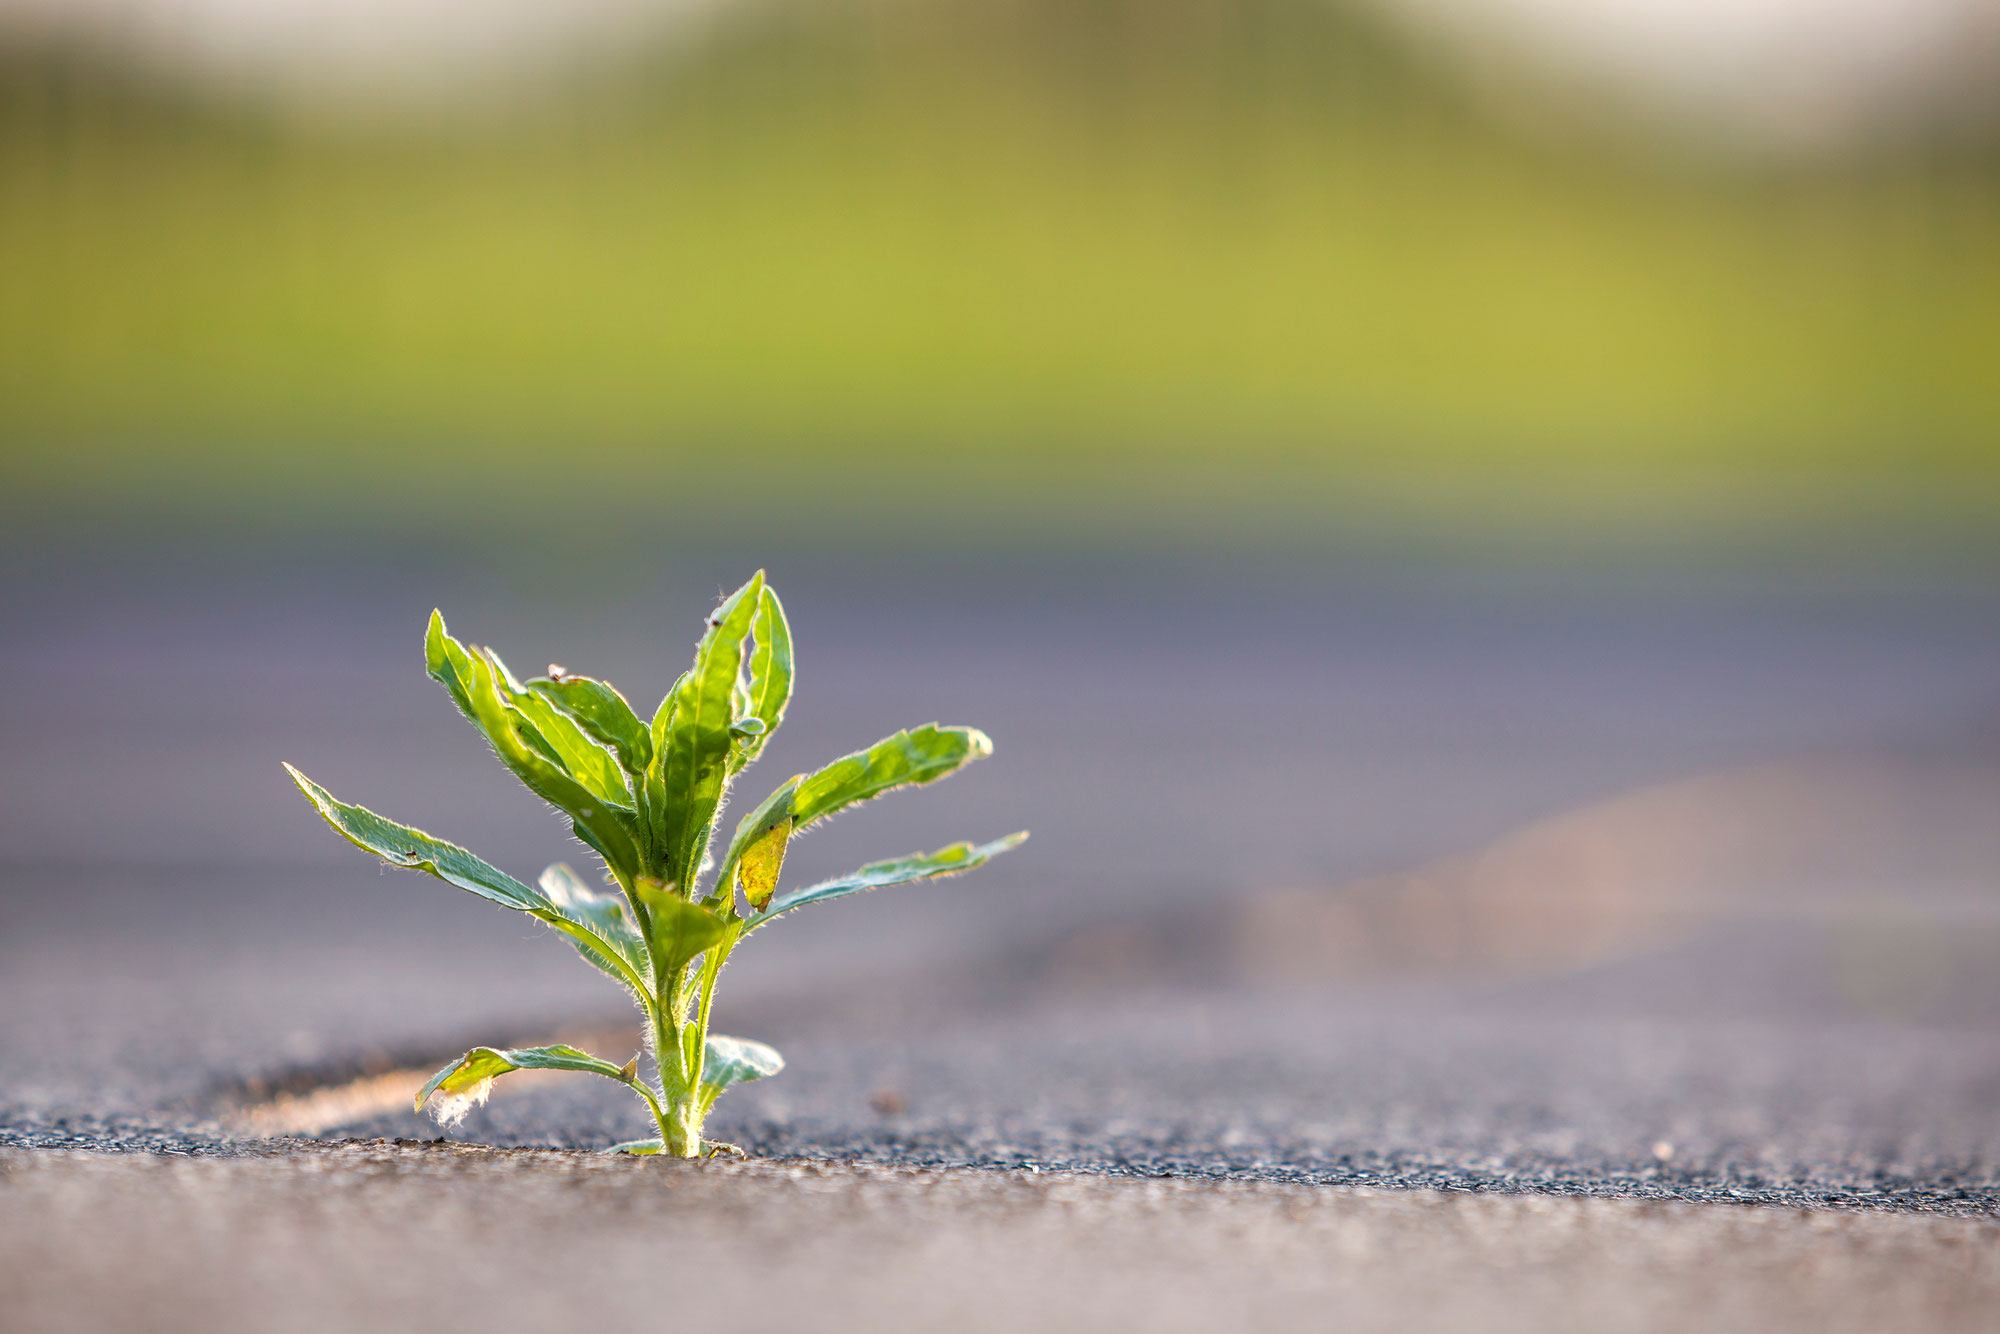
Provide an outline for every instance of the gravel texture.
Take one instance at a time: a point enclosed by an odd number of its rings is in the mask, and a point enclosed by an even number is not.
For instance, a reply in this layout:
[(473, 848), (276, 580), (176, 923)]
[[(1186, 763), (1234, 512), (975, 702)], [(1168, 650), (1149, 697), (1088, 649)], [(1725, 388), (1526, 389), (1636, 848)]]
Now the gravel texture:
[[(415, 876), (374, 870), (317, 824), (284, 784), (277, 760), (522, 871), (574, 852), (486, 760), (415, 668), (414, 633), (433, 598), (527, 663), (606, 609), (506, 597), (450, 565), (400, 573), (190, 559), (69, 577), (60, 603), (26, 580), (0, 588), (24, 644), (0, 730), (0, 1295), (11, 1328), (340, 1329), (384, 1322), (544, 1328), (570, 1307), (546, 1275), (609, 1275), (608, 1327), (641, 1326), (661, 1302), (718, 1327), (1014, 1327), (1285, 1328), (1332, 1311), (1354, 1329), (1992, 1328), (2000, 1160), (2000, 624), (1981, 594), (1593, 591), (1292, 582), (1252, 588), (1170, 569), (1071, 584), (1049, 570), (884, 572), (869, 598), (832, 570), (787, 581), (807, 665), (776, 775), (932, 715), (987, 725), (1000, 753), (966, 777), (843, 821), (800, 846), (799, 873), (1028, 825), (1036, 839), (974, 879), (846, 902), (762, 935), (725, 978), (719, 1026), (784, 1050), (784, 1075), (725, 1098), (711, 1130), (756, 1155), (748, 1164), (629, 1163), (590, 1151), (647, 1130), (628, 1093), (589, 1080), (512, 1078), (450, 1137), (407, 1110), (408, 1078), (474, 1044), (569, 1038), (622, 1061), (637, 1037), (609, 986), (534, 925)], [(658, 645), (584, 640), (545, 652), (639, 687)], [(107, 652), (109, 619), (156, 646), (146, 661)], [(930, 618), (901, 650), (870, 636), (908, 613)], [(698, 620), (707, 598), (677, 586), (650, 595)], [(663, 1290), (662, 1247), (699, 1291)]]

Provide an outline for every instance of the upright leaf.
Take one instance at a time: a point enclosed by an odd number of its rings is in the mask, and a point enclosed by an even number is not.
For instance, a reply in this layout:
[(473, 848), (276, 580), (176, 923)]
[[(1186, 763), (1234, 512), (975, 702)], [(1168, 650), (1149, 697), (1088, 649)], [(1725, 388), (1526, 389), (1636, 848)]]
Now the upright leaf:
[(933, 782), (992, 752), (991, 740), (976, 728), (932, 724), (899, 732), (862, 751), (845, 756), (801, 781), (792, 801), (792, 810), (800, 831), (818, 819), (900, 787)]
[(855, 893), (919, 880), (939, 878), (970, 870), (1026, 841), (1025, 830), (977, 847), (963, 841), (929, 854), (918, 854), (872, 863), (846, 875), (776, 895), (766, 909), (748, 921), (750, 930), (781, 914), (797, 908)]
[[(576, 835), (628, 879), (639, 872), (638, 849), (632, 838), (636, 821), (631, 811), (572, 776), (561, 757), (561, 750), (512, 700), (523, 692), (496, 657), (473, 651), (449, 636), (440, 614), (434, 611), (426, 635), (426, 670), (445, 687), (462, 712), (484, 733), (497, 756), (535, 793), (571, 816)], [(564, 718), (559, 729), (566, 743), (588, 748), (606, 768), (596, 771), (609, 786), (608, 774), (617, 772), (608, 755), (588, 741)], [(534, 708), (547, 709), (546, 702), (531, 696)]]
[(575, 674), (530, 679), (526, 685), (573, 719), (594, 740), (611, 748), (636, 785), (652, 757), (652, 739), (646, 726), (638, 718), (624, 697), (611, 684)]
[(571, 816), (576, 835), (595, 850), (628, 881), (639, 873), (638, 853), (628, 821), (632, 817), (579, 783), (538, 748), (527, 745), (524, 734), (535, 730), (530, 722), (501, 697), (502, 682), (492, 664), (476, 657), (470, 691), (474, 719), (486, 734), (497, 755), (531, 791)]
[(761, 570), (711, 614), (693, 665), (655, 719), (655, 763), (665, 804), (662, 847), (668, 871), (684, 895), (690, 894), (706, 849), (710, 828), (724, 791), (732, 739), (733, 697), (742, 667), (743, 647), (764, 584)]
[(639, 889), (648, 909), (650, 937), (648, 944), (655, 967), (662, 978), (668, 978), (694, 958), (721, 940), (727, 927), (725, 920), (702, 906), (681, 899), (665, 888), (654, 888), (642, 881)]
[(629, 1082), (625, 1070), (570, 1046), (559, 1044), (540, 1048), (514, 1049), (474, 1048), (433, 1075), (416, 1096), (413, 1110), (420, 1111), (435, 1094), (439, 1100), (435, 1113), (442, 1124), (455, 1124), (474, 1106), (485, 1101), (495, 1077), (521, 1069), (549, 1069), (598, 1074), (624, 1084)]
[(739, 748), (735, 763), (738, 770), (755, 760), (781, 723), (793, 691), (795, 675), (791, 634), (781, 601), (775, 591), (767, 585), (761, 591), (751, 630), (755, 643), (749, 666), (749, 683), (738, 712), (743, 718), (760, 721), (763, 730), (748, 737)]
[[(507, 705), (525, 719), (535, 734), (546, 742), (546, 753), (561, 769), (603, 802), (629, 809), (635, 804), (631, 786), (618, 759), (545, 695), (531, 690), (516, 679), (495, 652), (488, 648), (484, 653), (494, 669), (496, 682)], [(516, 724), (526, 739), (528, 734)]]
[(471, 682), (473, 671), (472, 653), (447, 633), (440, 611), (434, 609), (427, 628), (425, 647), (427, 673), (444, 687), (463, 715), (478, 725), (471, 701)]

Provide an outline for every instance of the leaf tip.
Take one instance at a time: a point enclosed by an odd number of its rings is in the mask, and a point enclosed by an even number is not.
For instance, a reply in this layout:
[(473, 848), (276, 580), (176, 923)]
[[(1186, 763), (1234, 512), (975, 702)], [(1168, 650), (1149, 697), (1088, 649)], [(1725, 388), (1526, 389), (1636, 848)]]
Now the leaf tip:
[(325, 791), (289, 762), (281, 761), (284, 769), (300, 791), (317, 805)]

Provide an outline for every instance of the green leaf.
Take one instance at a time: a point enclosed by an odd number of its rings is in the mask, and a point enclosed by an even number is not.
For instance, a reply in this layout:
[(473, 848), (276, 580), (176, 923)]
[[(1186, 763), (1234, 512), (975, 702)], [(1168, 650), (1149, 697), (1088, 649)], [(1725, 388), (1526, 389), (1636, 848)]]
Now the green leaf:
[(426, 872), (499, 905), (531, 914), (570, 939), (587, 960), (644, 996), (647, 969), (644, 945), (623, 918), (623, 907), (615, 899), (607, 902), (620, 913), (614, 924), (605, 909), (605, 898), (583, 890), (586, 900), (561, 900), (512, 878), (464, 849), (381, 816), (365, 808), (341, 802), (288, 763), (286, 771), (333, 828), (352, 843), (399, 867)]
[(638, 889), (648, 911), (650, 936), (649, 945), (651, 955), (660, 976), (668, 977), (721, 939), (728, 923), (709, 909), (682, 899), (668, 889), (642, 881)]
[[(494, 680), (507, 706), (519, 714), (546, 745), (545, 754), (556, 762), (561, 769), (602, 802), (630, 809), (635, 804), (630, 784), (619, 761), (574, 720), (542, 694), (531, 691), (514, 677), (497, 654), (488, 648), (482, 652), (494, 670)], [(530, 734), (517, 723), (516, 728), (527, 739)]]
[(560, 1044), (546, 1047), (519, 1049), (474, 1048), (433, 1075), (415, 1098), (414, 1110), (421, 1111), (434, 1094), (439, 1096), (438, 1120), (449, 1124), (457, 1122), (473, 1105), (484, 1102), (493, 1080), (502, 1074), (523, 1069), (550, 1069), (598, 1074), (624, 1084), (629, 1082), (623, 1069), (570, 1046)]
[(471, 704), (472, 655), (447, 632), (440, 611), (434, 609), (427, 629), (425, 648), (427, 674), (444, 686), (462, 714), (477, 725), (478, 721)]
[(575, 833), (628, 881), (639, 873), (638, 852), (627, 822), (632, 816), (583, 786), (538, 748), (527, 744), (526, 735), (540, 733), (520, 712), (509, 707), (501, 695), (503, 684), (496, 669), (483, 658), (474, 658), (470, 695), (474, 718), (500, 758), (531, 791), (571, 816)]
[(992, 752), (992, 741), (977, 728), (929, 725), (897, 733), (863, 750), (843, 757), (802, 781), (791, 804), (799, 831), (818, 819), (900, 787), (933, 782)]
[(777, 1074), (784, 1068), (783, 1058), (775, 1049), (763, 1043), (719, 1035), (711, 1035), (707, 1038), (703, 1066), (703, 1088), (717, 1093), (731, 1086)]
[(592, 739), (611, 748), (626, 771), (637, 781), (650, 762), (653, 752), (651, 735), (619, 691), (608, 683), (575, 674), (553, 675), (529, 680), (526, 685), (573, 719)]
[(640, 1156), (661, 1154), (664, 1149), (663, 1141), (657, 1138), (621, 1142), (612, 1146), (605, 1151), (609, 1153), (636, 1155)]
[(756, 759), (782, 721), (793, 691), (795, 675), (791, 631), (780, 599), (767, 584), (760, 592), (751, 632), (756, 644), (749, 663), (749, 684), (741, 711), (744, 723), (755, 719), (762, 726), (740, 748), (734, 765), (739, 770)]
[(775, 897), (768, 908), (747, 922), (750, 929), (793, 909), (863, 891), (915, 881), (957, 874), (974, 868), (1024, 842), (1028, 836), (1024, 830), (977, 847), (963, 841), (929, 854), (918, 854), (872, 863), (844, 876), (786, 892)]
[[(633, 813), (572, 777), (561, 757), (561, 750), (511, 699), (523, 692), (497, 658), (470, 650), (447, 634), (441, 616), (434, 610), (426, 635), (427, 671), (443, 685), (464, 714), (483, 732), (499, 757), (531, 791), (570, 815), (576, 834), (628, 880), (639, 872), (638, 850), (632, 836)], [(559, 718), (565, 739), (587, 748), (612, 773), (617, 772), (608, 755), (583, 738), (572, 723)], [(534, 708), (547, 709), (546, 702), (530, 695)], [(622, 774), (616, 780), (622, 792)]]
[(437, 839), (417, 829), (391, 821), (363, 807), (342, 803), (287, 762), (283, 767), (328, 823), (348, 841), (402, 868), (424, 871), (488, 900), (516, 910), (532, 911), (549, 906), (539, 893), (462, 848)]
[(689, 895), (706, 851), (710, 830), (728, 779), (734, 717), (733, 699), (742, 665), (743, 647), (764, 586), (761, 570), (711, 614), (692, 668), (681, 680), (654, 720), (655, 757), (652, 770), (659, 775), (659, 787), (648, 786), (664, 798), (660, 846), (670, 878)]
[[(567, 864), (557, 863), (545, 869), (539, 880), (539, 888), (555, 912), (563, 919), (585, 929), (597, 938), (596, 942), (572, 940), (586, 960), (628, 984), (646, 976), (649, 966), (648, 949), (621, 896), (593, 890)], [(625, 963), (625, 971), (603, 957), (607, 949)]]

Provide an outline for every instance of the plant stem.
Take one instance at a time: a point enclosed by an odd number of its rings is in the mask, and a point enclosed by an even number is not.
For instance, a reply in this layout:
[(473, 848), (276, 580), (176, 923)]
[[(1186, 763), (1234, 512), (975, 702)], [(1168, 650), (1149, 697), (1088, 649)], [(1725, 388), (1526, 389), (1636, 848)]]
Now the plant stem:
[(669, 1004), (656, 1004), (650, 1008), (651, 1036), (661, 1089), (663, 1106), (654, 1108), (660, 1129), (664, 1155), (684, 1158), (697, 1156), (700, 1150), (699, 1127), (688, 1124), (692, 1096), (683, 1066), (680, 1026)]

